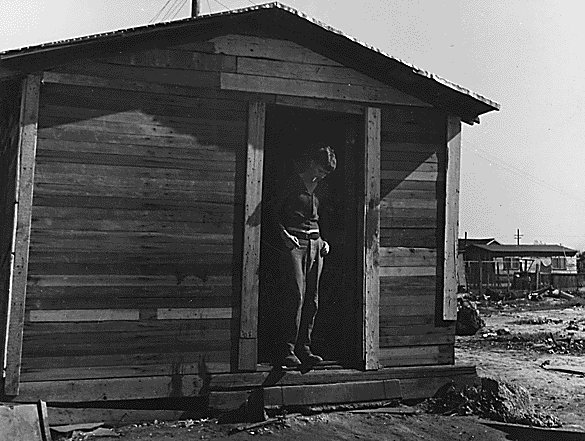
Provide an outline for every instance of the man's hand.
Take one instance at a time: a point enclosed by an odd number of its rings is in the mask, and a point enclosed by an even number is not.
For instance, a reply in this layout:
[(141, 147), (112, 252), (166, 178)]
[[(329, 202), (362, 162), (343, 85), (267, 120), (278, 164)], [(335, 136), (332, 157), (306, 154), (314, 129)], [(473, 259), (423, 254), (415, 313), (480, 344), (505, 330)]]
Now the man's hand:
[(323, 241), (321, 249), (321, 256), (326, 256), (328, 255), (330, 251), (330, 247), (328, 243), (329, 242)]
[(301, 246), (297, 237), (293, 235), (290, 234), (286, 229), (282, 229), (281, 232), (281, 237), (284, 241), (285, 245), (288, 249), (301, 248)]

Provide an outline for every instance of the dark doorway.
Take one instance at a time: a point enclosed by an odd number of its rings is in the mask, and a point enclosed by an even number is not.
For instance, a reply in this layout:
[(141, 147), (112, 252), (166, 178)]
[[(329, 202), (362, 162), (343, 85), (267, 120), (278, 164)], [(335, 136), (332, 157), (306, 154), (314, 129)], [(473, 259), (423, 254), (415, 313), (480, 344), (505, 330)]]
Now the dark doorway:
[[(357, 283), (358, 266), (357, 257), (357, 212), (356, 195), (362, 194), (358, 189), (362, 140), (362, 115), (273, 106), (267, 108), (263, 182), (263, 207), (268, 208), (289, 174), (294, 172), (293, 160), (304, 147), (316, 142), (323, 142), (333, 146), (338, 162), (336, 170), (326, 178), (316, 191), (320, 201), (320, 227), (323, 237), (331, 244), (331, 254), (325, 258), (319, 293), (320, 299), (313, 335), (313, 350), (327, 360), (347, 366), (357, 364), (361, 358), (361, 336), (357, 325), (361, 284)], [(258, 358), (260, 363), (271, 363), (275, 356), (277, 324), (278, 319), (274, 303), (274, 292), (279, 289), (278, 247), (276, 242), (281, 240), (276, 227), (270, 224), (268, 210), (264, 209), (262, 215), (262, 226), (258, 331)]]

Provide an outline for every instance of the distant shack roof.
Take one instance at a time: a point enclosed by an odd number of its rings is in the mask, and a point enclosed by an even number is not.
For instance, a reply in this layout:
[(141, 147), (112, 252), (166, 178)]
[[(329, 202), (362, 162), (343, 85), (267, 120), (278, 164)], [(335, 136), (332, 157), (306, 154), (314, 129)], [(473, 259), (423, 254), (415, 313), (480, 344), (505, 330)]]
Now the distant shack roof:
[(482, 245), (499, 244), (496, 240), (495, 238), (460, 238), (459, 237), (458, 242), (459, 251), (463, 251), (463, 249), (472, 245)]
[(136, 49), (145, 44), (178, 44), (185, 40), (207, 38), (228, 33), (251, 33), (290, 40), (392, 86), (437, 107), (461, 117), (463, 121), (471, 124), (479, 121), (480, 114), (499, 109), (498, 104), (476, 93), (379, 50), (292, 8), (276, 2), (256, 6), (168, 22), (125, 29), (0, 52), (0, 80), (48, 68), (77, 59), (119, 51)]
[(579, 251), (559, 245), (533, 244), (535, 245), (509, 245), (493, 244), (487, 245), (477, 244), (473, 244), (469, 247), (474, 247), (488, 252), (495, 256), (500, 256), (535, 257), (566, 256), (574, 256)]

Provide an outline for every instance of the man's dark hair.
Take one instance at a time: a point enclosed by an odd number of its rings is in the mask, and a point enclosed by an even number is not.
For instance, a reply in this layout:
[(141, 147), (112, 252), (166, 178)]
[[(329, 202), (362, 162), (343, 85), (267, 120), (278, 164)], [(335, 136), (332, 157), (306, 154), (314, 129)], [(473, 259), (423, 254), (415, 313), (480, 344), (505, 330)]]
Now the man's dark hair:
[(312, 160), (326, 171), (329, 173), (334, 171), (337, 165), (337, 161), (335, 153), (333, 149), (328, 145), (323, 144), (319, 144), (311, 147), (307, 152), (306, 157), (308, 160)]

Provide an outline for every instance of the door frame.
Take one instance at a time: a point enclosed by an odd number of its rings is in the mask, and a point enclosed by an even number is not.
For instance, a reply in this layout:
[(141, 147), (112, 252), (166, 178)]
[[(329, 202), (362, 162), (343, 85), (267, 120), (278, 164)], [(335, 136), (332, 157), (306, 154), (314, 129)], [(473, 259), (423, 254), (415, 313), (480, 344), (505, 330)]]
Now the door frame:
[[(362, 114), (364, 131), (361, 186), (358, 190), (357, 219), (358, 227), (357, 238), (358, 260), (361, 264), (357, 272), (361, 280), (357, 285), (361, 306), (361, 319), (355, 334), (360, 336), (361, 367), (366, 370), (379, 369), (379, 276), (380, 198), (380, 151), (381, 109), (350, 104), (325, 102), (321, 100), (305, 100), (301, 102), (295, 100), (289, 104), (277, 101), (277, 105), (356, 114)], [(248, 109), (248, 133), (247, 138), (242, 253), (242, 274), (240, 296), (238, 350), (236, 371), (256, 371), (258, 366), (258, 313), (261, 225), (261, 202), (262, 198), (266, 112), (266, 103), (262, 101), (250, 101)]]

